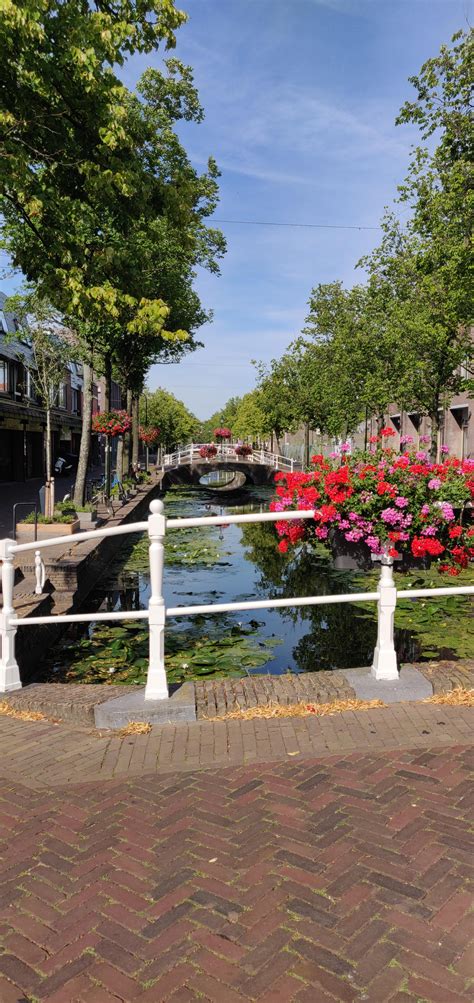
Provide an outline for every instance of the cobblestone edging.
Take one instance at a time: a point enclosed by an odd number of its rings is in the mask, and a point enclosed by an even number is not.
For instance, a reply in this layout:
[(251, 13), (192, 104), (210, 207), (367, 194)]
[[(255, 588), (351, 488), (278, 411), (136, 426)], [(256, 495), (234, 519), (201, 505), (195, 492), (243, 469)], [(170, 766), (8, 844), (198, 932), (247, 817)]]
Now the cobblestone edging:
[[(199, 680), (194, 683), (196, 698), (196, 714), (198, 720), (220, 717), (229, 712), (274, 703), (286, 705), (301, 702), (327, 703), (354, 698), (356, 694), (341, 671), (320, 671), (298, 675), (270, 676), (254, 676), (236, 679)], [(46, 717), (86, 727), (94, 726), (94, 706), (109, 700), (135, 691), (137, 687), (103, 684), (73, 684), (46, 683), (29, 686), (6, 696), (8, 702), (19, 709), (41, 711)], [(415, 666), (431, 683), (434, 693), (448, 692), (459, 685), (468, 688), (474, 687), (474, 660), (455, 662), (446, 660), (439, 662), (420, 663)]]

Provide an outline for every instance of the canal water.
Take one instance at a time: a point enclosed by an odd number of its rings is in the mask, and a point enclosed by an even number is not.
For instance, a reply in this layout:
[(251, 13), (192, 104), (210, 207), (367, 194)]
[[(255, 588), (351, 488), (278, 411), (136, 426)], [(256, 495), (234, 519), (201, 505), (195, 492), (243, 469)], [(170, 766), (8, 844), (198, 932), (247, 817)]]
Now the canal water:
[[(376, 638), (375, 603), (353, 603), (176, 618), (167, 621), (166, 638), (167, 673), (171, 683), (191, 678), (233, 676), (257, 673), (303, 672), (370, 665)], [(334, 594), (373, 589), (378, 575), (336, 570), (324, 547), (301, 549), (283, 556), (277, 551), (275, 530), (271, 524), (232, 525), (168, 531), (166, 544), (164, 590), (166, 606), (245, 601), (256, 598)], [(60, 647), (42, 664), (41, 677), (62, 681), (143, 683), (146, 676), (148, 637), (147, 622), (126, 620), (116, 625), (95, 624), (70, 630)], [(452, 597), (434, 602), (406, 601), (397, 607), (396, 643), (400, 659), (404, 662), (443, 657), (473, 657), (474, 651), (472, 608), (469, 599)], [(87, 598), (87, 610), (132, 610), (146, 607), (149, 599), (148, 538), (126, 537), (119, 556), (105, 570), (92, 595)], [(210, 489), (171, 489), (164, 497), (166, 515), (177, 518), (267, 510), (273, 489), (247, 488), (236, 503)], [(422, 572), (403, 576), (404, 586), (439, 584), (437, 572)]]

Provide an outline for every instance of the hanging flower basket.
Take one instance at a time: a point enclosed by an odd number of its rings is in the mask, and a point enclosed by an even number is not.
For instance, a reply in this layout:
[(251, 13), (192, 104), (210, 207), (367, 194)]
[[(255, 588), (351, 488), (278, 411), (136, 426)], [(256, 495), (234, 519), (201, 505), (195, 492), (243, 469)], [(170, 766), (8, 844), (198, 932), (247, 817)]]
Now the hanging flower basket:
[(113, 410), (108, 412), (100, 412), (95, 415), (92, 420), (92, 432), (96, 434), (102, 434), (112, 438), (127, 433), (132, 428), (132, 420), (126, 410)]
[(199, 453), (202, 458), (207, 459), (214, 458), (217, 454), (217, 449), (215, 445), (209, 444), (210, 445), (205, 445), (200, 448)]
[(232, 437), (232, 433), (230, 429), (226, 427), (222, 427), (220, 428), (216, 428), (213, 433), (214, 437), (219, 441), (228, 440)]
[(397, 561), (402, 557), (403, 567), (437, 559), (439, 571), (455, 576), (474, 558), (474, 530), (471, 526), (471, 500), (474, 496), (474, 461), (445, 457), (441, 463), (431, 463), (425, 451), (412, 449), (400, 454), (387, 445), (387, 430), (382, 429), (369, 450), (331, 461), (318, 454), (312, 457), (313, 470), (307, 473), (276, 473), (277, 497), (269, 507), (275, 512), (293, 509), (315, 509), (314, 520), (275, 523), (279, 539), (278, 549), (283, 553), (299, 542), (322, 542), (337, 557), (350, 559), (357, 567), (368, 567), (372, 556), (379, 557), (385, 553)]
[(247, 445), (240, 445), (235, 448), (236, 455), (244, 457), (249, 456), (253, 451), (251, 446)]
[(150, 446), (155, 444), (158, 440), (160, 432), (160, 429), (152, 426), (139, 426), (139, 438), (145, 445)]

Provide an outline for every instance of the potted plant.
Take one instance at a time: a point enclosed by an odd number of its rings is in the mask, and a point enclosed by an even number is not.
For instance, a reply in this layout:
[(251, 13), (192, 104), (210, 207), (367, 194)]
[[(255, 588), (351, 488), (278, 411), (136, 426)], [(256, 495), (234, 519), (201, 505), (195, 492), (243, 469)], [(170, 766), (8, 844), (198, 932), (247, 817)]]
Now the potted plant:
[[(37, 540), (60, 536), (68, 536), (80, 530), (80, 523), (72, 503), (67, 504), (63, 502), (56, 505), (51, 518), (41, 514), (37, 516)], [(31, 512), (16, 525), (16, 539), (20, 542), (29, 542), (33, 539), (34, 533), (35, 513)]]
[(201, 457), (207, 460), (214, 458), (217, 454), (217, 449), (215, 445), (209, 444), (210, 445), (205, 445), (200, 448), (199, 453)]
[(251, 455), (253, 451), (251, 446), (247, 445), (239, 445), (235, 447), (235, 452), (237, 456), (245, 457)]
[(474, 556), (474, 528), (470, 527), (471, 499), (474, 495), (474, 460), (463, 461), (445, 454), (440, 464), (431, 462), (426, 452), (412, 448), (402, 453), (395, 452), (388, 443), (393, 431), (387, 428), (372, 438), (370, 450), (328, 459), (319, 454), (312, 457), (313, 470), (306, 473), (275, 474), (277, 496), (269, 508), (277, 512), (295, 508), (316, 510), (314, 520), (282, 522), (275, 524), (280, 541), (277, 548), (283, 553), (299, 542), (321, 542), (330, 549), (340, 566), (370, 567), (371, 560), (386, 555), (399, 563), (402, 568), (437, 559), (439, 571), (455, 576)]
[(113, 410), (106, 412), (99, 412), (93, 416), (92, 423), (92, 432), (96, 434), (102, 434), (108, 437), (113, 438), (126, 433), (131, 430), (132, 424), (132, 419), (126, 410)]

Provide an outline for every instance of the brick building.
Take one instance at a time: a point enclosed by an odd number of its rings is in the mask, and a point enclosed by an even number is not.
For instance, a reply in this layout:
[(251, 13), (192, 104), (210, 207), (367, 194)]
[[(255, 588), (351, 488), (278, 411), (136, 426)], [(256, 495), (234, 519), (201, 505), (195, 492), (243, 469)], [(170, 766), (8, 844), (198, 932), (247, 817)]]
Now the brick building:
[[(33, 354), (29, 340), (24, 334), (16, 317), (5, 309), (6, 296), (0, 292), (0, 482), (21, 481), (45, 475), (45, 440), (46, 414), (39, 401), (35, 390), (33, 376)], [(52, 413), (52, 446), (53, 460), (62, 452), (78, 454), (81, 430), (82, 398), (82, 365), (72, 362), (67, 365), (56, 405)]]

